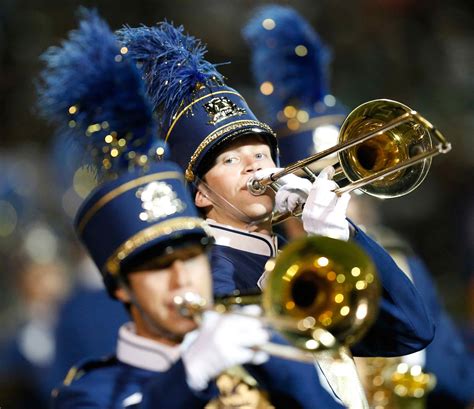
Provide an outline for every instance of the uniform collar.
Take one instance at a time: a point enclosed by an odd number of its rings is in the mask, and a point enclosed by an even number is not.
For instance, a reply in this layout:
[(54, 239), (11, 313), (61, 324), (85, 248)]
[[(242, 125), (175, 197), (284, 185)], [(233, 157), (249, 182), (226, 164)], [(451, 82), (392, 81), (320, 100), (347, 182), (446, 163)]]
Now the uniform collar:
[(118, 339), (117, 348), (117, 357), (119, 361), (135, 367), (151, 371), (163, 372), (169, 369), (180, 357), (180, 346), (172, 347), (143, 337), (136, 334), (135, 330), (135, 326), (131, 321), (121, 326)]
[(221, 224), (211, 219), (207, 219), (206, 221), (210, 227), (213, 236), (217, 245), (221, 246), (230, 247), (235, 249), (269, 257), (274, 257), (276, 254), (278, 246), (276, 236), (271, 236), (255, 232), (250, 232), (227, 225)]

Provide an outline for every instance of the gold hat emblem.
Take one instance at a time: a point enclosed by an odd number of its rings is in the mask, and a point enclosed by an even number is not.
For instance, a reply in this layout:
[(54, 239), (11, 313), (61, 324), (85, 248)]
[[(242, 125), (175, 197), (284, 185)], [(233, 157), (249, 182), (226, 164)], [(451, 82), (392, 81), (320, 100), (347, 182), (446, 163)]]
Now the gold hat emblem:
[(239, 107), (232, 101), (229, 98), (221, 96), (222, 97), (216, 97), (212, 99), (208, 102), (204, 104), (204, 107), (210, 118), (211, 118), (208, 123), (214, 125), (218, 123), (223, 120), (233, 116), (238, 116), (242, 115), (246, 113), (246, 109)]
[(177, 213), (181, 213), (186, 207), (186, 204), (178, 198), (176, 193), (168, 183), (154, 181), (137, 190), (136, 195), (142, 202), (142, 207), (143, 211), (139, 215), (140, 220), (145, 221), (150, 223)]

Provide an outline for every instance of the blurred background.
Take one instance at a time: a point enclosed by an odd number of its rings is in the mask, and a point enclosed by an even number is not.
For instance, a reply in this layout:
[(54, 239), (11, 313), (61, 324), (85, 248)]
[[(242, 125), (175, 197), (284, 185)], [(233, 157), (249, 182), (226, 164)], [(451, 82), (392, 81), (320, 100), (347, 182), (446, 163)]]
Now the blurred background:
[[(72, 218), (81, 198), (87, 195), (88, 175), (78, 174), (68, 168), (67, 147), (55, 140), (53, 129), (36, 114), (35, 82), (42, 65), (39, 57), (50, 45), (59, 45), (69, 30), (77, 26), (76, 12), (79, 5), (96, 8), (114, 30), (124, 25), (152, 24), (164, 19), (183, 25), (189, 33), (203, 40), (208, 46), (208, 60), (214, 63), (232, 62), (219, 68), (228, 79), (227, 83), (242, 92), (256, 113), (262, 112), (251, 77), (249, 51), (242, 38), (240, 30), (258, 6), (271, 3), (267, 1), (181, 0), (136, 0), (124, 3), (113, 1), (0, 0), (0, 284), (2, 291), (0, 302), (0, 343), (5, 351), (13, 344), (36, 368), (48, 365), (55, 353), (54, 335), (60, 310), (79, 280), (78, 266), (83, 256), (71, 230)], [(425, 182), (415, 191), (405, 197), (377, 202), (384, 223), (405, 237), (427, 265), (437, 285), (442, 300), (470, 346), (474, 350), (474, 187), (474, 145), (471, 140), (474, 130), (474, 2), (465, 0), (304, 0), (287, 2), (274, 0), (273, 4), (290, 5), (306, 17), (332, 51), (330, 90), (349, 110), (370, 99), (383, 98), (398, 100), (418, 111), (438, 127), (452, 143), (453, 149), (448, 155), (437, 157)], [(13, 359), (11, 354), (1, 354), (0, 359)], [(0, 368), (9, 368), (6, 362), (0, 362)]]

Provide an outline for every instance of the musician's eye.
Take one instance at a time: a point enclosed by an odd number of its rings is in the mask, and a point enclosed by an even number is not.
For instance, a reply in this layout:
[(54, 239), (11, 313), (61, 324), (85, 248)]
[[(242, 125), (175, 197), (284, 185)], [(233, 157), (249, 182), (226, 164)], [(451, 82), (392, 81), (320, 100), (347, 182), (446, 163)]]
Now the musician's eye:
[(258, 158), (258, 160), (267, 158), (267, 155), (265, 153), (261, 152), (257, 153), (255, 156), (257, 160)]
[(239, 157), (235, 156), (224, 157), (223, 162), (225, 164), (235, 164), (239, 162)]

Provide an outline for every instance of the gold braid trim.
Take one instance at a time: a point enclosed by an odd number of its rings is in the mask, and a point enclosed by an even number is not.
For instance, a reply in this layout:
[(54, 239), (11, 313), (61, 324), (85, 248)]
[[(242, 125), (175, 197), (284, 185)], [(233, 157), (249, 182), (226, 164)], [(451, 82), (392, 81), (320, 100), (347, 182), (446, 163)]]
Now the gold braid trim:
[(211, 235), (209, 226), (201, 218), (195, 217), (181, 217), (179, 218), (174, 218), (158, 223), (143, 230), (131, 237), (117, 248), (113, 255), (108, 258), (103, 269), (104, 272), (108, 272), (113, 275), (117, 275), (120, 270), (120, 263), (129, 256), (132, 252), (149, 242), (161, 236), (170, 234), (180, 230), (190, 230), (196, 228), (201, 228), (209, 235)]
[(252, 126), (262, 128), (272, 135), (276, 137), (276, 136), (272, 129), (267, 125), (259, 121), (253, 120), (239, 120), (223, 126), (215, 130), (208, 135), (204, 139), (197, 148), (191, 158), (190, 162), (189, 162), (185, 172), (185, 176), (186, 180), (192, 182), (195, 177), (194, 173), (192, 169), (197, 159), (205, 148), (211, 143), (223, 135), (229, 132), (243, 127)]

